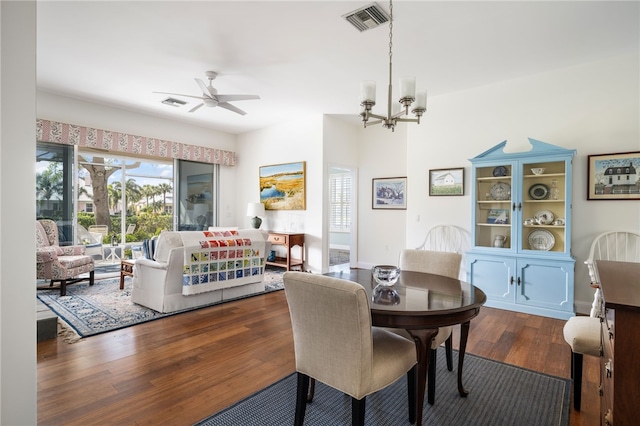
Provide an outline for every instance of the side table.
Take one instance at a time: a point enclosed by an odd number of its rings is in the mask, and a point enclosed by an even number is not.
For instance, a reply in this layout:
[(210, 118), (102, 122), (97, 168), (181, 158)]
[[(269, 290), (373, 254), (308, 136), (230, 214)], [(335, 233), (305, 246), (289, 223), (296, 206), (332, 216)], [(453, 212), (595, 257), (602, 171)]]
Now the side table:
[(125, 276), (129, 276), (133, 277), (133, 274), (134, 262), (130, 260), (123, 260), (125, 259), (121, 260), (120, 281), (120, 290), (124, 289), (124, 284)]
[[(124, 257), (124, 252), (126, 245), (124, 244), (119, 244), (114, 246), (112, 245), (105, 245), (104, 248), (110, 250), (109, 254), (106, 256), (105, 260), (111, 260), (112, 264), (119, 260)], [(119, 256), (118, 257), (117, 250), (120, 249), (121, 256)]]
[[(283, 267), (289, 272), (292, 268), (299, 268), (302, 272), (304, 269), (304, 243), (305, 235), (302, 233), (298, 233), (276, 232), (270, 231), (268, 239), (272, 245), (280, 245), (285, 247), (285, 257), (277, 257), (273, 260), (265, 262), (268, 265)], [(291, 249), (295, 246), (300, 246), (301, 250), (301, 259), (292, 259), (291, 254)]]

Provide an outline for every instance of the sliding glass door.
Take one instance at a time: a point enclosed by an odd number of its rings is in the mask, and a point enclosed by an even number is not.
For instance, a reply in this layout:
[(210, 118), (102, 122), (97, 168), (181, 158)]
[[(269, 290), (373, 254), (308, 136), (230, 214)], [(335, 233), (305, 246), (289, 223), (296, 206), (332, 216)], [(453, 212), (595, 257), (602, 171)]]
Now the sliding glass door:
[(50, 218), (58, 223), (61, 244), (77, 244), (85, 241), (77, 235), (86, 235), (86, 230), (95, 225), (100, 225), (106, 229), (102, 235), (102, 244), (140, 242), (157, 234), (163, 230), (203, 230), (218, 224), (218, 191), (219, 169), (217, 165), (179, 160), (167, 161), (119, 156), (106, 152), (88, 149), (78, 149), (71, 145), (38, 142), (37, 147), (36, 170), (36, 205), (38, 218)]
[(75, 240), (73, 221), (74, 177), (74, 169), (73, 165), (74, 153), (73, 146), (48, 143), (38, 143), (36, 150), (36, 218), (49, 219), (56, 221), (59, 226), (60, 245), (72, 245)]

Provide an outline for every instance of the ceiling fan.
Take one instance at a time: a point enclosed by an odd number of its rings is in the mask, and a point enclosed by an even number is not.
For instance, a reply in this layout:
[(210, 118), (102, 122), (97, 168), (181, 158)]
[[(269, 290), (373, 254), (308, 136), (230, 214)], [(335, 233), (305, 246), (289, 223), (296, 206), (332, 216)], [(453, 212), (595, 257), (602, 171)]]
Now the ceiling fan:
[(248, 100), (260, 99), (259, 95), (232, 95), (218, 94), (217, 90), (212, 85), (212, 81), (219, 75), (213, 71), (204, 72), (210, 82), (207, 86), (201, 79), (195, 78), (196, 82), (202, 91), (202, 96), (197, 96), (182, 94), (163, 92), (153, 92), (155, 93), (179, 96), (201, 99), (203, 102), (189, 110), (190, 113), (194, 112), (203, 106), (214, 107), (221, 107), (242, 115), (246, 115), (246, 112), (229, 103), (233, 101)]

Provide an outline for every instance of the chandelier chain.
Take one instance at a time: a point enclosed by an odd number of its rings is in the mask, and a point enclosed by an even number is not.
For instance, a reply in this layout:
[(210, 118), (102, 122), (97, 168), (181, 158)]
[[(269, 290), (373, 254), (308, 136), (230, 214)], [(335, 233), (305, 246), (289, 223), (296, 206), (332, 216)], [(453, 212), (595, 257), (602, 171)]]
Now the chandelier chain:
[[(361, 87), (361, 106), (364, 108), (360, 114), (365, 128), (369, 125), (380, 124), (384, 127), (393, 131), (398, 122), (412, 122), (420, 124), (420, 119), (426, 110), (426, 91), (418, 93), (417, 98), (415, 91), (415, 78), (411, 77), (401, 79), (400, 86), (401, 96), (399, 102), (402, 106), (402, 109), (395, 113), (393, 112), (392, 97), (393, 88), (392, 84), (393, 74), (392, 54), (393, 42), (393, 1), (389, 0), (389, 65), (388, 69), (389, 73), (389, 79), (387, 95), (387, 111), (386, 115), (374, 114), (371, 108), (376, 105), (375, 98), (375, 82), (368, 81), (363, 83)], [(405, 118), (409, 113), (409, 107), (416, 101), (415, 107), (411, 111), (415, 116), (415, 118)], [(376, 120), (370, 121), (371, 117)]]
[(389, 59), (391, 63), (392, 57), (393, 34), (392, 32), (393, 30), (393, 5), (391, 0), (390, 3), (390, 10), (389, 31)]

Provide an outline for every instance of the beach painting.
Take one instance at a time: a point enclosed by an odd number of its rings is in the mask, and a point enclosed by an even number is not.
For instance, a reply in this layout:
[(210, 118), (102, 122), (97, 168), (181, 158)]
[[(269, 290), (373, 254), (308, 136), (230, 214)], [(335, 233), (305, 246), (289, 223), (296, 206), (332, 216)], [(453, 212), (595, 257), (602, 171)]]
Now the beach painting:
[(265, 206), (265, 210), (305, 210), (305, 182), (306, 162), (301, 162), (262, 166), (259, 169), (260, 185), (260, 200)]

